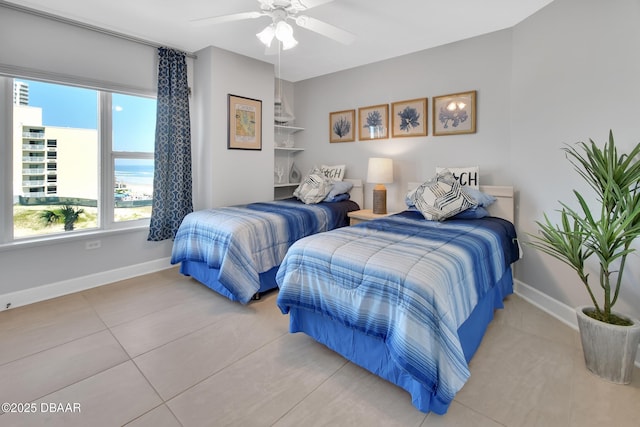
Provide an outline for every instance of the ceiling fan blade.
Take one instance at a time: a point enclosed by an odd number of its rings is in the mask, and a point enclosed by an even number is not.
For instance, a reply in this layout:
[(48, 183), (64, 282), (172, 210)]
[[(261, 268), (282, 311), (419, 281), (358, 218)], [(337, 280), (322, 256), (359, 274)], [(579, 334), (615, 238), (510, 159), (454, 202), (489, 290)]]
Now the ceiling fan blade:
[(295, 10), (300, 11), (306, 10), (328, 3), (335, 1), (333, 0), (291, 0), (291, 5)]
[(302, 15), (295, 18), (296, 24), (301, 27), (317, 33), (347, 45), (352, 43), (355, 40), (356, 36), (349, 32), (314, 18)]
[(210, 25), (229, 22), (248, 19), (253, 19), (266, 15), (262, 12), (252, 11), (254, 12), (245, 12), (227, 15), (218, 16), (203, 18), (196, 19), (189, 21), (197, 25)]

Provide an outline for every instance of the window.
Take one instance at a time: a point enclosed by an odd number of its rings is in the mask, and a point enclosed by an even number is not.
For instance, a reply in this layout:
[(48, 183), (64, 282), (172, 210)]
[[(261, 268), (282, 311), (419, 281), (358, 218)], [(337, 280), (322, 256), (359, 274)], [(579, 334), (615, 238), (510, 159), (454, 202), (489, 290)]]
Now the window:
[(65, 233), (65, 217), (76, 215), (73, 230), (97, 230), (135, 226), (148, 223), (150, 217), (153, 192), (155, 122), (156, 102), (153, 98), (94, 90), (72, 86), (20, 79), (14, 79), (14, 83), (28, 88), (28, 97), (13, 103), (13, 239), (60, 234)]

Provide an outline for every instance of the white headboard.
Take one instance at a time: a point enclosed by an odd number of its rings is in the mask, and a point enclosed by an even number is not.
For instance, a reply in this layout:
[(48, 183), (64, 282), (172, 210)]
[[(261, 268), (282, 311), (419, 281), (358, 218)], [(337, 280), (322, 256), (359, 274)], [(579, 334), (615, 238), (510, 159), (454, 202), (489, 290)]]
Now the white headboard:
[(359, 205), (362, 210), (364, 206), (364, 202), (363, 185), (361, 179), (351, 179), (345, 178), (342, 180), (354, 183), (353, 184), (353, 188), (350, 191), (350, 200), (354, 201)]
[[(510, 222), (514, 223), (514, 191), (512, 186), (485, 186), (481, 185), (479, 190), (495, 197), (496, 198), (496, 202), (489, 206), (487, 209), (492, 216), (498, 217), (509, 220)], [(408, 185), (408, 191), (416, 188), (423, 183), (421, 182), (410, 182)]]

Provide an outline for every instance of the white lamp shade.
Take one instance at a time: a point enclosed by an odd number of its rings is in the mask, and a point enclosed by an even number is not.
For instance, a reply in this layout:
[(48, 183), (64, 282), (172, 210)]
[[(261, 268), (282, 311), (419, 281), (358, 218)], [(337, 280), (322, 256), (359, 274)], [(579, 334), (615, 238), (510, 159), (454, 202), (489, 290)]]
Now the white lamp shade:
[(393, 183), (393, 164), (392, 159), (386, 158), (369, 158), (367, 178), (367, 182), (372, 183), (380, 184), (389, 183)]

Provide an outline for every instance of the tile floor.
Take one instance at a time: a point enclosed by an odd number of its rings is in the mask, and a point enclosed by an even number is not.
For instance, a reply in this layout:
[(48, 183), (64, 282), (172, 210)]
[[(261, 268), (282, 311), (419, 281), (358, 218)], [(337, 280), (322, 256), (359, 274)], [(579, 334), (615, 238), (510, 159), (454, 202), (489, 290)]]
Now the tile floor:
[[(414, 409), (406, 392), (348, 362), (304, 335), (287, 333), (288, 319), (275, 307), (275, 292), (245, 306), (229, 301), (172, 269), (0, 313), (0, 402), (33, 403), (38, 413), (0, 414), (1, 426), (57, 425), (62, 426), (303, 426), (566, 426), (640, 426), (640, 370), (635, 370), (632, 384), (623, 386), (607, 383), (589, 373), (583, 365), (578, 333), (516, 296), (510, 296), (490, 326), (482, 344), (471, 363), (471, 378), (459, 393), (446, 415), (425, 414)], [(59, 412), (49, 409), (51, 404), (79, 404), (80, 412)]]

